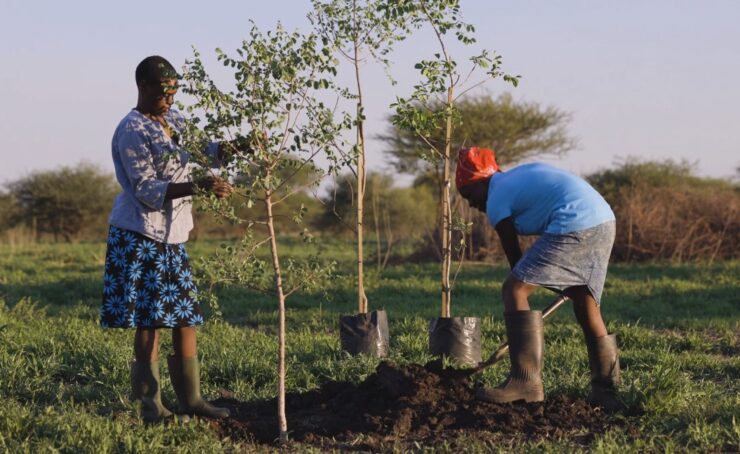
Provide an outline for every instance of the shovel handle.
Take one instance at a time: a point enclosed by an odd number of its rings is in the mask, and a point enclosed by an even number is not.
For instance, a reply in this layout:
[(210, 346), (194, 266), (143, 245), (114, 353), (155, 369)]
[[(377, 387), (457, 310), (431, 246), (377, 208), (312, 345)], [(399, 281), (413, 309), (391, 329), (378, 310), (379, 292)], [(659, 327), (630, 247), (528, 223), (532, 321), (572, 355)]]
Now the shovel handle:
[[(498, 362), (505, 357), (509, 349), (508, 340), (498, 347), (494, 353), (485, 361), (481, 363), (475, 368), (472, 370), (471, 374), (476, 374), (488, 367)], [(559, 296), (543, 310), (542, 314), (543, 320), (547, 319), (550, 315), (569, 299), (565, 294), (559, 294)]]

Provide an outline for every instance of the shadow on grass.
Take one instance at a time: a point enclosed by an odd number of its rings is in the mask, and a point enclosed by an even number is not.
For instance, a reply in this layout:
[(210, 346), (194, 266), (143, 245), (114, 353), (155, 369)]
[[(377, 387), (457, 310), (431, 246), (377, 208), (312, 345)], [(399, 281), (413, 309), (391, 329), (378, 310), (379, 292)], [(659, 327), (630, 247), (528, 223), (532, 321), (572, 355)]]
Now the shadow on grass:
[[(601, 311), (606, 321), (660, 327), (682, 326), (696, 322), (716, 321), (727, 324), (740, 319), (740, 307), (737, 303), (737, 281), (730, 278), (734, 265), (717, 265), (710, 267), (683, 265), (672, 267), (614, 265), (610, 271), (611, 285), (608, 280)], [(412, 316), (426, 318), (439, 317), (440, 304), (438, 270), (435, 264), (390, 267), (381, 277), (374, 276), (367, 292), (371, 309), (387, 309), (391, 320)], [(78, 308), (97, 310), (101, 301), (102, 282), (95, 272), (89, 271), (89, 277), (73, 277), (38, 283), (6, 283), (0, 287), (0, 294), (12, 308), (21, 298), (29, 298), (52, 315)], [(453, 316), (502, 317), (503, 309), (500, 296), (501, 283), (509, 272), (506, 268), (480, 264), (469, 264), (460, 274), (453, 296)], [(313, 323), (333, 322), (342, 314), (357, 313), (356, 296), (351, 279), (346, 277), (332, 282), (326, 292), (293, 295), (287, 303), (289, 317), (293, 320), (313, 319)], [(224, 320), (235, 325), (253, 327), (277, 322), (276, 301), (268, 296), (235, 287), (224, 287), (218, 293)], [(531, 298), (532, 308), (543, 309), (553, 298), (553, 293), (540, 289)], [(553, 318), (564, 322), (575, 322), (571, 309), (563, 307)], [(697, 274), (725, 276), (711, 285), (696, 281)], [(210, 315), (210, 308), (204, 308), (206, 315)]]
[(8, 306), (12, 308), (22, 299), (30, 299), (39, 307), (44, 307), (49, 315), (56, 315), (60, 313), (81, 307), (98, 309), (102, 298), (102, 280), (91, 277), (76, 277), (74, 278), (62, 278), (55, 281), (40, 283), (7, 284), (0, 286), (0, 296), (4, 297)]

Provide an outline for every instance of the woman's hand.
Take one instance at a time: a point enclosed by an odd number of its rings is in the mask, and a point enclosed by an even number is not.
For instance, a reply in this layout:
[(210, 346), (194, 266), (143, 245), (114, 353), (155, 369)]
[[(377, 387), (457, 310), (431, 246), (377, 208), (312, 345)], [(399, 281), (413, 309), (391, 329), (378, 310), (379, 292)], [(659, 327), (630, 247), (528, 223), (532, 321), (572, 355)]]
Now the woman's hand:
[(225, 180), (220, 177), (216, 176), (208, 176), (199, 184), (202, 188), (215, 194), (218, 198), (222, 199), (227, 198), (234, 192), (234, 187)]

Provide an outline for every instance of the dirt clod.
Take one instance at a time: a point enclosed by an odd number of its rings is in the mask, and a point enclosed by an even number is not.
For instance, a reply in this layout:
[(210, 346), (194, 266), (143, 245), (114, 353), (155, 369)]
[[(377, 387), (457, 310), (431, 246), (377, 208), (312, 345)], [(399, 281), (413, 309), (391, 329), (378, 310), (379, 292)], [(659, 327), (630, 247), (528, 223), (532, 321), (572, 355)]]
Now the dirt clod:
[[(609, 423), (606, 415), (590, 407), (585, 401), (561, 395), (549, 397), (544, 403), (528, 404), (523, 403), (497, 404), (477, 401), (467, 374), (451, 369), (442, 369), (438, 364), (430, 363), (424, 366), (411, 364), (399, 366), (388, 362), (381, 362), (374, 373), (361, 383), (328, 382), (319, 389), (301, 394), (289, 394), (286, 399), (289, 431), (293, 440), (322, 446), (351, 441), (361, 434), (366, 448), (376, 449), (384, 443), (402, 441), (430, 441), (447, 439), (461, 433), (470, 434), (474, 433), (484, 439), (517, 438), (531, 439), (559, 437), (574, 433), (581, 442), (591, 434), (601, 432)], [(214, 403), (231, 409), (231, 418), (215, 423), (223, 436), (235, 439), (247, 439), (262, 443), (273, 443), (277, 434), (276, 400), (243, 402), (223, 397)]]

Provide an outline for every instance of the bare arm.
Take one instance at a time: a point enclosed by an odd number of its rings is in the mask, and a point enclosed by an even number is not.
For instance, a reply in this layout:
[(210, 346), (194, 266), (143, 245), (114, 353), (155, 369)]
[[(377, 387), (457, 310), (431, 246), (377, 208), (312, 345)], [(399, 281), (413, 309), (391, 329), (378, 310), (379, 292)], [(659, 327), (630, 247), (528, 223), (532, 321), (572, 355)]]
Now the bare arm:
[(512, 269), (521, 258), (522, 254), (518, 239), (518, 235), (515, 229), (513, 222), (510, 217), (502, 220), (496, 224), (495, 229), (496, 230), (507, 258)]
[(165, 200), (171, 200), (189, 196), (192, 196), (194, 193), (195, 187), (194, 183), (190, 182), (184, 182), (180, 183), (168, 183), (165, 195)]

